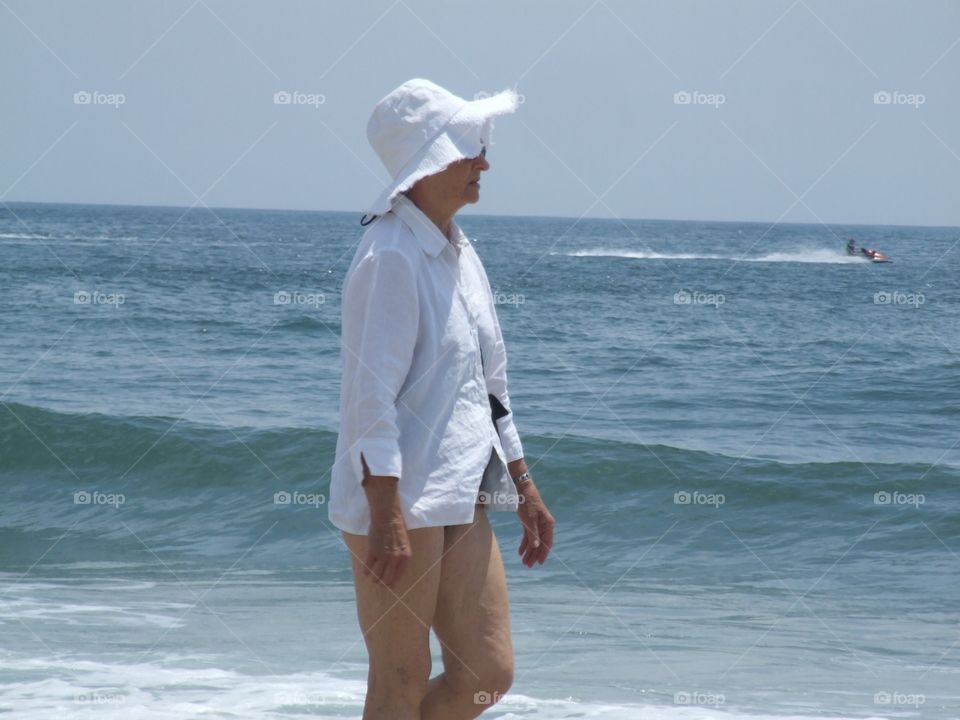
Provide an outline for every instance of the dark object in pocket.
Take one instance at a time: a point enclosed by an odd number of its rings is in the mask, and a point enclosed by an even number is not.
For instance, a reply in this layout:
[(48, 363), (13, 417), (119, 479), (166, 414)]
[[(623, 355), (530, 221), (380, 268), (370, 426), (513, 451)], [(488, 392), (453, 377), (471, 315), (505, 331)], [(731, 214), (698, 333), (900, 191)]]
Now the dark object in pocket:
[(488, 394), (489, 404), (490, 402), (492, 420), (499, 437), (499, 428), (497, 425), (497, 421), (501, 418), (507, 416), (509, 412), (494, 394)]

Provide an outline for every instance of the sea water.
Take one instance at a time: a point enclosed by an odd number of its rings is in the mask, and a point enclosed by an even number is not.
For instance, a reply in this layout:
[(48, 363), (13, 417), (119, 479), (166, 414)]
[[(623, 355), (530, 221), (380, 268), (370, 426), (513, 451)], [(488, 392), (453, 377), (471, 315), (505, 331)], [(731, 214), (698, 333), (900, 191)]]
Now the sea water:
[[(517, 668), (513, 689), (488, 715), (501, 718), (957, 718), (960, 709), (960, 229), (530, 218), (462, 215), (459, 219), (487, 268), (507, 346), (511, 400), (529, 465), (558, 523), (555, 549), (547, 565), (527, 570), (517, 559), (518, 522), (506, 513), (493, 515), (510, 585)], [(0, 479), (0, 713), (12, 718), (245, 718), (360, 717), (366, 680), (366, 656), (356, 619), (348, 557), (324, 507), (337, 432), (340, 288), (362, 230), (357, 213), (12, 204), (0, 211)], [(872, 264), (843, 252), (847, 237), (892, 256), (894, 264)]]

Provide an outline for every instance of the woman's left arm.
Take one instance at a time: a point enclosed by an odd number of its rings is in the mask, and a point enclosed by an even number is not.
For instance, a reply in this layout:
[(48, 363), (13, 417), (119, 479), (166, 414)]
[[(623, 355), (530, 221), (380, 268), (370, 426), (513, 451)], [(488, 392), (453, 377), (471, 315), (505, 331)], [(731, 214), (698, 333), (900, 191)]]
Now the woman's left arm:
[(497, 315), (492, 291), (484, 268), (479, 258), (471, 247), (474, 263), (481, 285), (478, 299), (488, 317), (487, 327), (478, 328), (483, 364), (483, 373), (495, 423), (508, 464), (522, 469), (515, 473), (511, 467), (511, 477), (516, 477), (528, 469), (523, 461), (523, 450), (514, 419), (507, 387), (507, 359), (504, 341)]
[[(517, 478), (528, 472), (519, 435), (514, 422), (507, 389), (507, 361), (505, 347), (492, 293), (485, 270), (477, 256), (476, 260), (484, 291), (484, 301), (492, 321), (492, 342), (488, 342), (482, 350), (485, 379), (492, 406), (496, 408), (495, 421), (507, 461), (510, 478)], [(553, 544), (555, 520), (547, 508), (532, 478), (523, 481), (517, 488), (518, 500), (518, 516), (524, 530), (518, 553), (527, 567), (531, 567), (537, 562), (543, 565)]]

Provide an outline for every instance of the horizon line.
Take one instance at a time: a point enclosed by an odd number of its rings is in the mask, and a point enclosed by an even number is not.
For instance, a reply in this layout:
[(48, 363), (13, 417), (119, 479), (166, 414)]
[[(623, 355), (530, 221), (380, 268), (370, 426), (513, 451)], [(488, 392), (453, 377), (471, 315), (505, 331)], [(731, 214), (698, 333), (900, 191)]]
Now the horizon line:
[[(580, 221), (584, 220), (607, 221), (715, 223), (740, 224), (794, 225), (825, 226), (900, 227), (950, 229), (960, 229), (960, 225), (918, 224), (895, 223), (833, 222), (810, 222), (755, 220), (730, 220), (708, 219), (672, 218), (606, 217), (587, 216), (577, 217), (561, 215), (511, 214), (497, 214), (477, 212), (468, 212), (465, 216), (471, 216), (501, 218), (520, 218)], [(304, 213), (328, 213), (365, 215), (362, 210), (345, 210), (232, 206), (214, 206), (210, 205), (196, 206), (159, 204), (60, 201), (0, 200), (1, 205), (67, 205), (109, 207), (191, 210), (229, 210)]]

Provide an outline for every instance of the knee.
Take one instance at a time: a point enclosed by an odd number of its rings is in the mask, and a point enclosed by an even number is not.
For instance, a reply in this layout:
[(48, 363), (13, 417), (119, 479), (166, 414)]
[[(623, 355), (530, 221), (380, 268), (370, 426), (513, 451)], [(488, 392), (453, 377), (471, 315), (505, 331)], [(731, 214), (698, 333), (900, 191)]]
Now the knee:
[(506, 694), (512, 686), (514, 678), (514, 666), (512, 657), (494, 665), (486, 675), (484, 679), (487, 685), (494, 691), (500, 695)]
[(512, 674), (505, 674), (482, 683), (482, 689), (475, 690), (473, 694), (473, 700), (474, 704), (484, 707), (489, 707), (499, 702), (508, 691), (512, 684)]
[(483, 668), (476, 668), (475, 675), (467, 673), (468, 681), (464, 690), (469, 689), (472, 701), (477, 705), (487, 707), (494, 705), (509, 691), (514, 679), (514, 666), (512, 658), (502, 658), (489, 664)]

